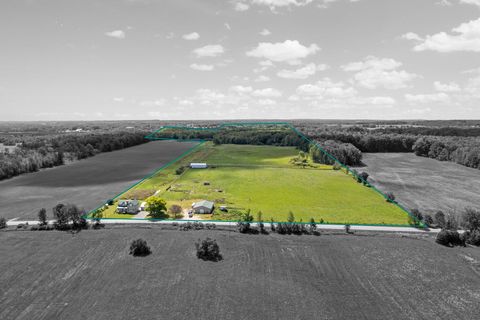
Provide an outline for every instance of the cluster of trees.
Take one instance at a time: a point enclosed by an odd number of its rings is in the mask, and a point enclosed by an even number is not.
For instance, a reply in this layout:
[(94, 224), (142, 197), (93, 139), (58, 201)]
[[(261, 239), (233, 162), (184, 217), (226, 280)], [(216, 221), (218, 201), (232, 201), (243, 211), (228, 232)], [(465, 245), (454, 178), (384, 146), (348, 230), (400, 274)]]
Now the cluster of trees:
[(298, 124), (305, 134), (318, 141), (321, 145), (331, 140), (338, 142), (351, 144), (362, 152), (413, 152), (419, 156), (428, 157), (442, 161), (449, 161), (473, 168), (480, 168), (480, 127), (435, 126), (411, 125), (374, 128), (373, 124), (369, 126), (361, 125), (341, 125), (329, 126), (310, 123)]
[(357, 165), (361, 164), (362, 154), (360, 150), (351, 144), (347, 143), (342, 143), (332, 140), (326, 140), (328, 141), (318, 142), (318, 143), (324, 151), (320, 150), (317, 146), (312, 144), (310, 147), (309, 152), (310, 157), (314, 162), (319, 163), (328, 164), (332, 165), (335, 161), (329, 156), (325, 152), (326, 152), (334, 157), (342, 163), (348, 165)]
[(25, 135), (20, 145), (16, 148), (14, 152), (6, 153), (0, 153), (0, 180), (16, 176), (25, 173), (34, 172), (40, 169), (63, 165), (66, 159), (75, 160), (87, 158), (99, 153), (113, 151), (147, 142), (148, 140), (144, 139), (145, 132), (115, 132), (111, 133), (100, 133), (52, 135), (43, 135), (39, 136)]
[(448, 137), (444, 137), (440, 138), (436, 137), (422, 137), (417, 139), (412, 149), (416, 155), (436, 159), (442, 161), (450, 161), (469, 167), (480, 169), (480, 138), (470, 138)]

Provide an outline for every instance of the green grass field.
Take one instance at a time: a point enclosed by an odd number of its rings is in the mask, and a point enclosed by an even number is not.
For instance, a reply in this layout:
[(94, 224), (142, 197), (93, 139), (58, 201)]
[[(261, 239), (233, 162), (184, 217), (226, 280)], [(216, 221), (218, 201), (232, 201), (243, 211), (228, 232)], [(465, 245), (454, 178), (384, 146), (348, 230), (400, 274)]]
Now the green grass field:
[[(298, 150), (292, 147), (237, 145), (214, 145), (207, 141), (195, 151), (146, 180), (133, 189), (160, 190), (158, 195), (166, 200), (168, 205), (179, 204), (187, 210), (193, 202), (203, 199), (214, 201), (217, 207), (212, 215), (196, 215), (195, 218), (207, 220), (239, 220), (238, 213), (249, 210), (255, 218), (259, 210), (263, 213), (263, 220), (268, 221), (272, 218), (276, 221), (286, 221), (289, 211), (293, 212), (296, 220), (306, 222), (311, 218), (328, 223), (373, 224), (387, 224), (408, 225), (408, 214), (395, 205), (387, 202), (382, 196), (370, 188), (356, 182), (351, 175), (347, 175), (344, 170), (335, 170), (330, 166), (314, 164), (304, 168), (291, 164), (290, 159), (298, 155)], [(174, 174), (177, 168), (187, 165), (191, 162), (206, 162), (211, 166), (207, 169), (188, 169), (181, 175)], [(104, 213), (105, 217), (117, 217), (128, 218), (134, 216), (115, 213), (113, 206)], [(229, 213), (224, 213), (217, 208), (222, 205), (229, 207)]]

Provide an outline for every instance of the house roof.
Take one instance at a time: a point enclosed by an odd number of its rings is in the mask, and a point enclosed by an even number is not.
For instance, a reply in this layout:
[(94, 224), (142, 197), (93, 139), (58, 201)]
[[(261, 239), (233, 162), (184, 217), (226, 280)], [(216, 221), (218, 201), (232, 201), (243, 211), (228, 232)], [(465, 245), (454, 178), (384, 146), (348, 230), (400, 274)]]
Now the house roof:
[(195, 203), (194, 202), (193, 208), (204, 207), (206, 207), (213, 210), (214, 202), (206, 200), (201, 200), (203, 201), (199, 201)]

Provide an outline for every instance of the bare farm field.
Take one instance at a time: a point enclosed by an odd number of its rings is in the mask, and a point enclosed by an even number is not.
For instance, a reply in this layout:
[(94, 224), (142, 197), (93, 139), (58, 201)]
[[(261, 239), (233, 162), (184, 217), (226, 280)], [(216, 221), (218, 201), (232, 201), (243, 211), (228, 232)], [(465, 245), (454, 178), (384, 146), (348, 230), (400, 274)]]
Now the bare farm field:
[(155, 170), (173, 160), (194, 146), (194, 143), (167, 141), (157, 141), (117, 151), (102, 154), (67, 165), (24, 175), (0, 182), (0, 215), (6, 218), (35, 219), (39, 209), (43, 207), (47, 209), (47, 213), (51, 216), (51, 210), (57, 203), (73, 203), (87, 210), (91, 210), (115, 195), (121, 192)]
[(477, 209), (480, 204), (480, 170), (470, 168), (449, 162), (442, 162), (437, 160), (416, 156), (410, 153), (364, 153), (363, 162), (368, 166), (361, 169), (369, 172), (371, 183), (383, 190), (393, 192), (401, 203), (405, 204), (408, 209), (417, 208), (424, 212), (434, 213), (438, 210), (450, 213), (461, 213), (468, 205)]
[[(246, 235), (226, 230), (208, 230), (184, 232), (152, 226), (145, 227), (117, 226), (99, 231), (89, 230), (74, 234), (60, 232), (0, 231), (0, 282), (0, 319), (9, 319), (383, 319), (476, 319), (480, 300), (479, 250), (475, 248), (450, 248), (439, 246), (428, 236), (405, 236), (390, 234), (326, 234), (315, 236)], [(223, 258), (220, 262), (208, 262), (196, 259), (194, 241), (208, 236), (217, 239)], [(128, 254), (129, 242), (137, 238), (145, 238), (152, 250), (151, 256), (135, 258)]]

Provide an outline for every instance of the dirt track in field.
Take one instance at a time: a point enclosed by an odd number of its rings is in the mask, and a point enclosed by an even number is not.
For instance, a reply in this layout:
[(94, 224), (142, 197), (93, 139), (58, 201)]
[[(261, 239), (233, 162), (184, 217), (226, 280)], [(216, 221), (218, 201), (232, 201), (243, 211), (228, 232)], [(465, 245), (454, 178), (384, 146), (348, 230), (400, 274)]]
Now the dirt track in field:
[[(480, 301), (479, 249), (475, 248), (447, 248), (435, 244), (431, 238), (402, 237), (398, 235), (333, 235), (311, 236), (245, 235), (229, 231), (192, 231), (162, 230), (156, 227), (118, 227), (112, 229), (83, 231), (76, 235), (63, 232), (0, 231), (0, 306), (0, 319), (233, 319), (475, 319)], [(195, 256), (194, 241), (208, 236), (216, 238), (224, 259), (219, 263), (199, 261)], [(127, 253), (130, 241), (140, 237), (146, 239), (153, 252), (151, 256), (135, 259)]]
[(442, 162), (432, 159), (416, 156), (410, 153), (365, 153), (362, 161), (368, 166), (357, 170), (364, 170), (370, 174), (369, 180), (383, 191), (391, 191), (395, 194), (397, 199), (409, 209), (418, 208), (423, 212), (433, 213), (439, 210), (459, 214), (468, 206), (480, 209), (480, 170), (469, 168), (449, 162)]
[(0, 182), (0, 215), (6, 218), (35, 219), (38, 211), (42, 207), (47, 209), (47, 214), (51, 216), (51, 210), (57, 203), (72, 203), (89, 210), (93, 209), (119, 193), (149, 174), (182, 154), (195, 145), (195, 143), (167, 141), (157, 141), (113, 152), (100, 154), (96, 156), (67, 165), (40, 171)]

